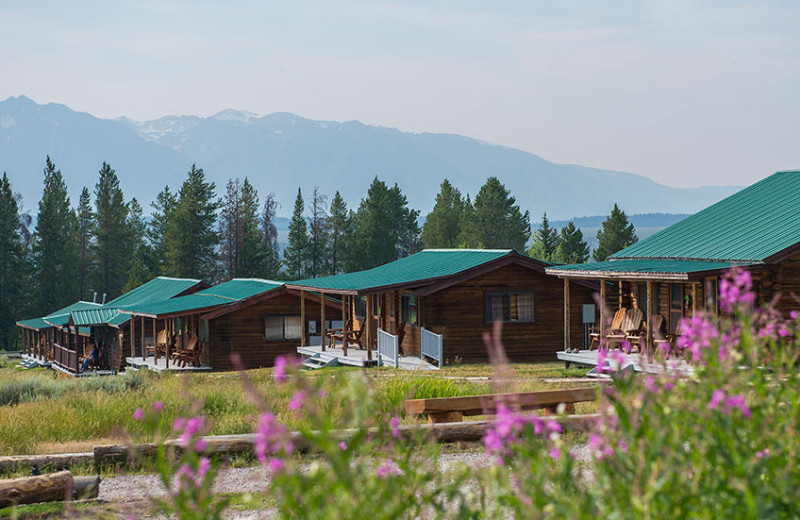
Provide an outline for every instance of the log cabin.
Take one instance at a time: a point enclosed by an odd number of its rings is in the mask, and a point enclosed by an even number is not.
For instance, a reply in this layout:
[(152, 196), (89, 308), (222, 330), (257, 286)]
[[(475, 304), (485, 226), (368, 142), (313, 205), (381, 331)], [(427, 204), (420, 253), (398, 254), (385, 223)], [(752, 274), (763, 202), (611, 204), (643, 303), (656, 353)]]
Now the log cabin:
[(26, 354), (31, 357), (38, 363), (43, 364), (54, 363), (62, 365), (68, 365), (70, 355), (68, 349), (62, 346), (72, 342), (74, 345), (71, 351), (82, 350), (89, 344), (90, 330), (86, 327), (81, 327), (71, 332), (68, 326), (68, 321), (70, 313), (75, 310), (83, 310), (101, 307), (98, 303), (83, 301), (79, 301), (43, 317), (17, 321), (16, 325), (22, 329), (23, 343), (23, 348)]
[[(380, 347), (378, 337), (389, 337), (398, 342), (401, 355), (422, 357), (436, 364), (486, 362), (488, 357), (483, 335), (497, 319), (503, 323), (502, 339), (507, 357), (513, 361), (536, 361), (553, 360), (568, 336), (582, 342), (585, 328), (579, 319), (570, 322), (570, 330), (564, 327), (564, 314), (582, 315), (584, 305), (591, 305), (594, 283), (580, 282), (571, 285), (564, 298), (563, 282), (545, 273), (546, 264), (511, 250), (429, 249), (369, 270), (287, 283), (287, 287), (300, 291), (314, 291), (324, 295), (337, 295), (343, 299), (342, 323), (352, 324), (351, 338), (357, 336), (369, 362), (378, 356), (373, 352)], [(303, 342), (297, 352), (308, 355)], [(342, 341), (342, 347), (354, 348), (348, 341)]]
[[(719, 315), (718, 293), (720, 277), (735, 264), (751, 271), (759, 306), (774, 301), (777, 309), (786, 314), (799, 307), (796, 295), (800, 294), (800, 170), (778, 172), (679, 222), (610, 256), (607, 261), (582, 264), (551, 266), (546, 268), (547, 273), (564, 279), (566, 288), (570, 281), (594, 280), (600, 282), (600, 299), (606, 303), (601, 310), (601, 323), (607, 323), (615, 310), (637, 308), (642, 311), (647, 348), (651, 351), (655, 339), (662, 335), (679, 333), (678, 325), (683, 317), (702, 312)], [(661, 330), (656, 330), (656, 323), (664, 324)]]
[[(208, 287), (207, 283), (200, 280), (168, 277), (157, 277), (99, 307), (71, 310), (65, 328), (73, 333), (78, 330), (90, 328), (91, 343), (100, 346), (101, 366), (102, 370), (114, 373), (124, 368), (124, 352), (139, 352), (145, 343), (145, 331), (143, 326), (137, 328), (129, 315), (119, 312), (122, 307), (153, 302), (158, 302), (193, 293)], [(80, 375), (80, 359), (88, 353), (67, 347), (69, 364), (63, 367), (64, 371), (72, 375)]]
[[(156, 348), (133, 355), (126, 360), (130, 366), (160, 370), (234, 370), (231, 354), (237, 354), (244, 369), (272, 366), (277, 356), (295, 354), (302, 330), (317, 329), (316, 324), (328, 317), (326, 327), (342, 326), (335, 320), (341, 311), (341, 302), (331, 298), (321, 299), (317, 293), (303, 293), (289, 289), (281, 282), (258, 279), (234, 279), (187, 296), (172, 298), (164, 301), (123, 307), (120, 311), (132, 317), (131, 323), (139, 323), (154, 339), (162, 330), (165, 344), (163, 349)], [(181, 360), (180, 352), (192, 336), (198, 339), (195, 348), (200, 350), (194, 363)]]

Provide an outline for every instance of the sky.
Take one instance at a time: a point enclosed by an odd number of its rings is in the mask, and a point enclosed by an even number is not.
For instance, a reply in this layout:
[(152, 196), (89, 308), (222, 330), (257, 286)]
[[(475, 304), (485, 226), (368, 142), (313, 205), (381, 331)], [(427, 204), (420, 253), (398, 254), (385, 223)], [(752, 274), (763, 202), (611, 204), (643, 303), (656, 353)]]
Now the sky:
[(56, 102), (101, 117), (127, 116), (141, 121), (172, 114), (211, 115), (229, 107), (263, 115), (284, 110), (317, 120), (353, 120), (415, 132), (456, 133), (532, 152), (552, 161), (639, 173), (669, 186), (746, 185), (778, 169), (800, 168), (800, 81), (800, 1), (585, 0), (452, 1), (214, 1), (198, 0), (112, 1), (7, 1), (0, 2), (0, 99), (24, 94), (38, 103)]

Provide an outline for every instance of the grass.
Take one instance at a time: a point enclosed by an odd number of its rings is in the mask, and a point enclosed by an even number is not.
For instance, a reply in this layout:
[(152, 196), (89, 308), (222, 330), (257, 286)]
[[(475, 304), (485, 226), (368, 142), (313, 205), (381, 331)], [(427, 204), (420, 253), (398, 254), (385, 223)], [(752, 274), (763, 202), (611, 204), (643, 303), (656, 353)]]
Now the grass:
[[(237, 373), (200, 373), (181, 375), (166, 373), (136, 372), (126, 375), (84, 379), (58, 378), (53, 371), (17, 371), (12, 363), (4, 362), (0, 369), (0, 455), (57, 453), (73, 451), (90, 451), (94, 445), (101, 444), (151, 441), (142, 425), (132, 419), (131, 414), (138, 407), (147, 407), (158, 401), (164, 402), (165, 426), (164, 435), (175, 417), (192, 413), (203, 413), (212, 420), (212, 435), (252, 432), (257, 409), (245, 399)], [(404, 399), (470, 395), (493, 392), (492, 383), (487, 379), (492, 373), (489, 365), (457, 365), (432, 372), (404, 372), (391, 369), (369, 370), (374, 393), (382, 413), (388, 416), (398, 412), (405, 423), (420, 421), (425, 418), (401, 416)], [(574, 382), (557, 381), (557, 378), (582, 376), (586, 370), (576, 369), (565, 370), (559, 363), (514, 364), (513, 391), (527, 391), (580, 386)], [(299, 419), (287, 411), (287, 405), (292, 389), (274, 383), (271, 368), (247, 372), (253, 384), (265, 397), (267, 406), (291, 427), (300, 426)], [(359, 370), (323, 369), (308, 373), (307, 377), (326, 379), (324, 385), (333, 396), (348, 389), (348, 379), (358, 374)], [(590, 405), (578, 407), (579, 414), (591, 412)]]

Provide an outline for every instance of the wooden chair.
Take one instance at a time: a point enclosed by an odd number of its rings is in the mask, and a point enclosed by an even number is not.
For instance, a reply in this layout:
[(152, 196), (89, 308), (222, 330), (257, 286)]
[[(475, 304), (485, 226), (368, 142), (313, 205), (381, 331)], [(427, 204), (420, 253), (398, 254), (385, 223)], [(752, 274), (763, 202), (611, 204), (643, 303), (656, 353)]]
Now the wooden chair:
[[(628, 335), (627, 339), (629, 343), (640, 351), (645, 346), (646, 338), (646, 326), (643, 326), (642, 329), (635, 333)], [(657, 314), (652, 316), (652, 330), (654, 341), (664, 337), (663, 331), (664, 321), (664, 316)]]
[[(610, 328), (605, 330), (605, 335), (620, 331), (626, 312), (626, 308), (620, 308), (614, 315)], [(601, 328), (592, 328), (589, 335), (591, 340), (590, 345), (590, 350), (593, 350), (599, 346), (601, 335)], [(602, 323), (600, 327), (605, 326)]]
[(352, 318), (348, 318), (344, 324), (343, 328), (334, 328), (326, 330), (326, 335), (328, 339), (328, 347), (333, 349), (336, 341), (344, 342), (344, 331), (347, 330), (352, 329), (353, 322)]
[(167, 334), (166, 330), (162, 330), (158, 332), (156, 339), (155, 344), (146, 347), (146, 351), (148, 355), (152, 353), (155, 358), (156, 354), (154, 353), (158, 352), (158, 355), (165, 357), (167, 348)]
[(200, 366), (199, 355), (200, 357), (199, 338), (195, 335), (190, 333), (188, 345), (184, 348), (176, 348), (175, 352), (173, 352), (171, 357), (179, 366), (184, 367), (186, 366), (187, 362), (191, 362), (197, 366)]
[(358, 330), (353, 330), (353, 327), (344, 331), (345, 336), (345, 340), (348, 344), (356, 344), (359, 348), (363, 350), (365, 348), (362, 342), (362, 338), (365, 328), (364, 323), (357, 322), (359, 326)]
[(635, 308), (627, 310), (621, 323), (619, 329), (607, 332), (606, 337), (609, 346), (621, 346), (623, 341), (627, 341), (629, 336), (637, 335), (642, 331), (643, 315), (642, 309)]
[(668, 348), (668, 346), (675, 346), (675, 343), (678, 337), (682, 336), (682, 325), (683, 321), (679, 321), (676, 327), (675, 333), (666, 333), (661, 337), (654, 340), (654, 349), (657, 353), (661, 348), (666, 348), (665, 358), (669, 360), (671, 352), (675, 349)]

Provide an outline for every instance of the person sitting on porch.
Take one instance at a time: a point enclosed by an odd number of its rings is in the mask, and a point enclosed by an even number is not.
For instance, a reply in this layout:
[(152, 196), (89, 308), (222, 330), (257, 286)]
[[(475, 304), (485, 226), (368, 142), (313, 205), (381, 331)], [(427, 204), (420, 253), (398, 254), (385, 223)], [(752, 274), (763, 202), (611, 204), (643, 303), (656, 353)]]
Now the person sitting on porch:
[(87, 357), (83, 361), (82, 370), (86, 371), (90, 365), (94, 367), (99, 367), (99, 358), (100, 352), (98, 346), (94, 344), (93, 349)]

